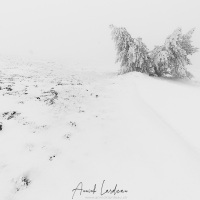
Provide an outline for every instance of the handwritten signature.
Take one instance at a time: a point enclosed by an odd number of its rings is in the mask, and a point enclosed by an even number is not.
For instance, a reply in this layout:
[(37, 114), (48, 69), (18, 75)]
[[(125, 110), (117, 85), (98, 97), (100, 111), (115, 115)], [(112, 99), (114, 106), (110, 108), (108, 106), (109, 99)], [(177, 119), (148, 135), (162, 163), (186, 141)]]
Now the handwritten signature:
[(85, 189), (83, 186), (83, 182), (81, 182), (77, 185), (78, 186), (71, 191), (73, 192), (72, 199), (77, 195), (77, 194), (82, 195), (82, 193), (90, 193), (92, 194), (99, 193), (101, 196), (108, 194), (108, 195), (112, 195), (128, 193), (128, 190), (120, 189), (116, 188), (118, 187), (117, 183), (114, 188), (110, 189), (105, 189), (105, 181), (104, 179), (101, 185), (100, 191), (98, 193), (97, 189), (97, 184), (94, 184), (93, 188), (89, 189)]

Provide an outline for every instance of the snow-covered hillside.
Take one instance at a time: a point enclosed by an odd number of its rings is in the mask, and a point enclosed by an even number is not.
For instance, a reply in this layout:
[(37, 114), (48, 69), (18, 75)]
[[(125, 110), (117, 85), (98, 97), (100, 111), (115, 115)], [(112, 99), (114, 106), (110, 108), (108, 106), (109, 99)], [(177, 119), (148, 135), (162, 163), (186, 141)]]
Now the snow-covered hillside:
[[(0, 63), (0, 122), (2, 122), (2, 129), (0, 133), (0, 200), (37, 200), (102, 199), (158, 200), (200, 200), (200, 128), (199, 123), (200, 103), (200, 83), (198, 78), (190, 81), (185, 81), (157, 78), (135, 72), (118, 76), (116, 70), (111, 70), (107, 67), (100, 70), (79, 67), (73, 68), (51, 62), (38, 62), (1, 58)], [(83, 191), (73, 189), (82, 187)]]

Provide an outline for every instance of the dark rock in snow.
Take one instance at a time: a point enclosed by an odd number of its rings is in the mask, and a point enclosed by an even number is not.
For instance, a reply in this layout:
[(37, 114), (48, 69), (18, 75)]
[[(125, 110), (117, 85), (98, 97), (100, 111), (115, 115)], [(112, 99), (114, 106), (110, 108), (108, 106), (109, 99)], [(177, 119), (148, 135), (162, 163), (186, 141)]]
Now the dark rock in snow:
[(0, 123), (0, 131), (2, 131), (3, 127), (3, 125), (1, 121)]

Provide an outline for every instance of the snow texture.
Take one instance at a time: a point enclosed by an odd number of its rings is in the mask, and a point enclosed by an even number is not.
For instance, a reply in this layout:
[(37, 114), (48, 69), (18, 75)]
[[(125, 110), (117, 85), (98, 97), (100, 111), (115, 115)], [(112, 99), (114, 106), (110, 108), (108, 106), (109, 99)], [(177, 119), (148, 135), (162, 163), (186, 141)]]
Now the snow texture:
[[(104, 199), (109, 198), (113, 199), (148, 200), (200, 200), (200, 128), (199, 123), (200, 103), (200, 92), (199, 71), (192, 72), (198, 76), (191, 81), (158, 78), (135, 72), (123, 75), (117, 75), (117, 70), (107, 67), (100, 70), (80, 67), (75, 69), (52, 62), (37, 62), (13, 59), (1, 57), (0, 62), (0, 121), (2, 125), (0, 132), (0, 200), (67, 200), (72, 199), (73, 194), (72, 190), (82, 181), (84, 189), (93, 189), (96, 183), (96, 194), (76, 192), (73, 199)], [(117, 189), (129, 191), (125, 193), (100, 195), (101, 186), (105, 179), (104, 189), (113, 189), (117, 183)]]

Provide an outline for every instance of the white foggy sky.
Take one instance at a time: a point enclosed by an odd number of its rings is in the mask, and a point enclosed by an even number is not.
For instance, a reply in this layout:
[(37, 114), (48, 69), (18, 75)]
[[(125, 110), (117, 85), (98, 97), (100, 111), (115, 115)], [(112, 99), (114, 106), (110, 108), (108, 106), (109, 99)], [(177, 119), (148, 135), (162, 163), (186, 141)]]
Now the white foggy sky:
[[(182, 27), (183, 32), (187, 32), (190, 28), (197, 27), (193, 36), (194, 45), (200, 48), (200, 41), (199, 37), (200, 29), (200, 18), (198, 0), (170, 0), (166, 1), (158, 0), (140, 0), (136, 1), (132, 0), (0, 0), (0, 54), (28, 55), (51, 60), (63, 60), (67, 63), (72, 64), (85, 64), (92, 65), (96, 63), (104, 65), (114, 64), (115, 54), (114, 44), (111, 38), (108, 26), (112, 24), (126, 27), (133, 37), (141, 36), (150, 50), (156, 45), (161, 45), (169, 34), (178, 27)], [(200, 64), (198, 53), (193, 59), (193, 64)]]

